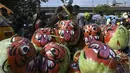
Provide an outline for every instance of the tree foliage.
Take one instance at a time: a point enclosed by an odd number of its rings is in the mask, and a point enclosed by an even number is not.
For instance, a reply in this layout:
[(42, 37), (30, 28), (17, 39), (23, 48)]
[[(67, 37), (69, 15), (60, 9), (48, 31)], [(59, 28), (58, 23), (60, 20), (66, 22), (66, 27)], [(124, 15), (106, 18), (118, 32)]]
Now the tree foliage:
[(105, 14), (113, 14), (114, 10), (108, 5), (104, 4), (106, 5), (99, 5), (94, 8), (94, 13), (99, 13), (101, 11)]
[(35, 13), (37, 10), (38, 7), (40, 10), (40, 5), (41, 1), (43, 2), (47, 2), (49, 0), (2, 0), (0, 2), (1, 3), (3, 4), (12, 10), (15, 14), (20, 14), (18, 13), (23, 14), (27, 14), (31, 12), (31, 13)]

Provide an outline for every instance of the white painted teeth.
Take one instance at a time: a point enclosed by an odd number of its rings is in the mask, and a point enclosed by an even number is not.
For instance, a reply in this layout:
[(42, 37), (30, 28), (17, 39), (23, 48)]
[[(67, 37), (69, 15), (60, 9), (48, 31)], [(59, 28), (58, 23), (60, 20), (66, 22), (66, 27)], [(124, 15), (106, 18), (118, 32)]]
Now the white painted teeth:
[(53, 62), (49, 60), (48, 61), (48, 65), (51, 69), (53, 66)]
[(71, 35), (74, 35), (75, 32), (72, 30), (70, 31)]
[(60, 36), (60, 38), (64, 38), (63, 34), (64, 36), (64, 30), (59, 30), (59, 32), (58, 32)]
[(110, 58), (115, 57), (116, 57), (116, 55), (111, 49), (110, 51), (110, 55), (109, 56)]
[(44, 34), (44, 38), (46, 38), (47, 35)]
[(60, 29), (58, 33), (61, 34), (61, 30)]
[(51, 41), (52, 39), (52, 38), (49, 34), (48, 36), (48, 40)]
[(98, 53), (98, 50), (97, 49), (93, 49), (95, 53)]
[(38, 39), (38, 35), (36, 33), (35, 38)]
[(99, 36), (94, 36), (96, 40), (99, 39)]
[(94, 47), (95, 49), (99, 48), (99, 45), (97, 44), (91, 44), (90, 47)]
[(68, 33), (69, 33), (69, 31), (65, 31)]
[(52, 55), (51, 51), (47, 51), (46, 54), (48, 55)]
[(90, 39), (93, 39), (93, 37), (94, 36), (90, 35)]
[(65, 38), (62, 36), (60, 36), (60, 38)]
[(35, 68), (34, 64), (35, 66), (34, 60), (32, 60), (31, 62), (30, 60), (28, 67), (29, 71), (31, 71)]
[(88, 43), (88, 38), (86, 37), (85, 39), (85, 43)]
[(45, 62), (45, 58), (43, 56), (42, 61), (43, 64)]

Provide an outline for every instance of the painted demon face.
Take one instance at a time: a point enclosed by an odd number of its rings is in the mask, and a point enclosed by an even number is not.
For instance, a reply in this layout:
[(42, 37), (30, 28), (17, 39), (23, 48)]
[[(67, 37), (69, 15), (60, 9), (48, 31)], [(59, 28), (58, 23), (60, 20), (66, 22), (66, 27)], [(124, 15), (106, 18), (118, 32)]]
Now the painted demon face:
[(112, 26), (106, 29), (105, 32), (105, 36), (104, 37), (106, 45), (107, 43), (112, 49), (116, 50), (121, 49), (123, 49), (127, 46), (129, 39), (128, 31), (124, 26), (120, 25), (121, 26)]
[(95, 24), (91, 24), (93, 25), (86, 25), (83, 27), (84, 39), (86, 44), (87, 44), (93, 40), (102, 41), (103, 41), (103, 36), (101, 32), (101, 28), (97, 25)]
[(70, 57), (69, 52), (67, 48), (68, 47), (66, 47), (61, 44), (54, 42), (50, 42), (52, 43), (48, 43), (40, 53), (40, 55), (38, 56), (40, 68), (40, 72), (43, 73), (66, 73), (66, 71), (68, 67), (68, 65), (70, 61)]
[(75, 21), (71, 20), (65, 20), (61, 21), (56, 24), (56, 29), (57, 27), (56, 32), (56, 36), (58, 37), (57, 40), (58, 42), (69, 45), (75, 45), (79, 39), (80, 35), (80, 29), (78, 25)]
[(22, 37), (15, 37), (12, 39), (12, 43), (8, 48), (8, 62), (12, 73), (36, 73), (32, 70), (29, 70), (29, 66), (30, 68), (29, 63), (36, 55), (36, 52), (34, 47), (32, 43), (27, 39)]
[(55, 41), (53, 37), (51, 36), (54, 35), (54, 30), (51, 28), (41, 28), (37, 30), (36, 30), (33, 35), (31, 40), (37, 51), (38, 51), (42, 50), (42, 46), (43, 47), (48, 43), (52, 41)]
[(115, 59), (116, 55), (115, 52), (106, 45), (100, 42), (96, 41), (92, 41), (88, 46), (84, 47), (84, 48), (81, 52), (79, 58), (79, 66), (81, 73), (98, 73), (96, 72), (101, 73), (113, 73), (115, 70), (117, 66), (117, 63)]

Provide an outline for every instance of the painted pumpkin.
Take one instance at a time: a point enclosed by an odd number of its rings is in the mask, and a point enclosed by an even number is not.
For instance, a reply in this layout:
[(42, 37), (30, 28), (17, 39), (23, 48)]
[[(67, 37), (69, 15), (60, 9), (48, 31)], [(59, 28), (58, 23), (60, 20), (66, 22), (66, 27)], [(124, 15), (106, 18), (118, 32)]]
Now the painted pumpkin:
[[(0, 73), (10, 72), (9, 71), (8, 66), (9, 66), (7, 58), (8, 58), (8, 51), (7, 50), (9, 49), (7, 49), (12, 43), (13, 42), (19, 40), (20, 37), (19, 37), (16, 35), (10, 38), (6, 39), (5, 39), (1, 41), (0, 42), (0, 47), (1, 45), (0, 52)], [(14, 39), (14, 37), (15, 37), (15, 38)]]
[(84, 39), (86, 44), (87, 44), (93, 40), (95, 40), (103, 42), (103, 36), (101, 32), (101, 28), (97, 25), (96, 24), (92, 24), (90, 25), (86, 25), (83, 27)]
[(129, 39), (129, 32), (128, 31), (124, 26), (120, 25), (121, 26), (111, 26), (111, 27), (106, 29), (105, 32), (105, 36), (104, 37), (106, 45), (107, 43), (112, 49), (116, 50), (123, 49), (128, 45)]
[(88, 46), (86, 45), (82, 51), (81, 51), (78, 62), (79, 62), (79, 68), (81, 72), (82, 73), (115, 73), (117, 66), (117, 62), (115, 58), (116, 56), (115, 52), (108, 46), (100, 42), (96, 41), (92, 41)]
[(49, 43), (44, 47), (40, 53), (40, 55), (38, 57), (39, 61), (38, 59), (39, 63), (39, 64), (40, 68), (39, 66), (40, 72), (41, 73), (66, 73), (67, 70), (70, 62), (70, 53), (68, 49), (68, 48), (61, 44), (55, 42), (51, 42)]
[(12, 39), (14, 39), (10, 46), (8, 48), (8, 58), (9, 68), (11, 71), (11, 73), (35, 73), (35, 70), (33, 69), (36, 69), (34, 65), (36, 64), (34, 63), (32, 63), (33, 58), (36, 56), (36, 52), (34, 47), (32, 43), (27, 39), (22, 37), (15, 37)]
[(78, 24), (73, 20), (61, 20), (63, 21), (59, 21), (56, 25), (55, 23), (56, 29), (56, 33), (57, 39), (56, 40), (60, 43), (67, 45), (73, 45), (77, 44), (78, 41), (80, 36), (80, 29)]
[(54, 29), (50, 28), (41, 28), (37, 30), (36, 30), (33, 35), (31, 41), (35, 47), (38, 52), (41, 50), (42, 50), (42, 49), (48, 42), (52, 42), (53, 41), (54, 42), (55, 41), (54, 37), (52, 37), (54, 34)]

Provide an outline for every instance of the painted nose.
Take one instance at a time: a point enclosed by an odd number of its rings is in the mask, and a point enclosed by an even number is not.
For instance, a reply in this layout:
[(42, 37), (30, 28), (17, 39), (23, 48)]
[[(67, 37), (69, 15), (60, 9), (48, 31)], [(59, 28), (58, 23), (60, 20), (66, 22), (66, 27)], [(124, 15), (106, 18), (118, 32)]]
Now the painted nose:
[(46, 40), (43, 36), (40, 41), (40, 43), (42, 47), (46, 45), (48, 41), (47, 42), (47, 38)]
[(64, 35), (65, 41), (70, 41), (71, 39), (71, 35), (69, 31), (65, 31)]

